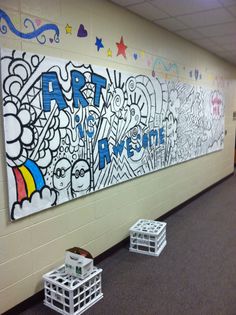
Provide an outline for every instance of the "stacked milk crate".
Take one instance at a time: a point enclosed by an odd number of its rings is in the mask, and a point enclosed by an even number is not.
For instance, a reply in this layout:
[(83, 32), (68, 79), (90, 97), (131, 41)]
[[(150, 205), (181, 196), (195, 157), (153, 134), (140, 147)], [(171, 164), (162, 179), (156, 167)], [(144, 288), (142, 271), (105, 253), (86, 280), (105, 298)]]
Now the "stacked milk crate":
[(166, 223), (164, 222), (154, 221), (150, 220), (140, 219), (129, 229), (130, 233), (130, 246), (129, 250), (132, 252), (143, 253), (149, 255), (155, 256), (159, 256), (162, 251), (167, 244), (166, 237)]
[(96, 268), (93, 264), (93, 260), (91, 254), (89, 259), (81, 254), (81, 250), (83, 255), (85, 251), (80, 248), (75, 247), (66, 251), (65, 260), (65, 265), (51, 271), (43, 276), (44, 280), (44, 287), (45, 297), (44, 304), (62, 314), (67, 315), (77, 315), (81, 314), (103, 297), (101, 289), (101, 277), (102, 269)]

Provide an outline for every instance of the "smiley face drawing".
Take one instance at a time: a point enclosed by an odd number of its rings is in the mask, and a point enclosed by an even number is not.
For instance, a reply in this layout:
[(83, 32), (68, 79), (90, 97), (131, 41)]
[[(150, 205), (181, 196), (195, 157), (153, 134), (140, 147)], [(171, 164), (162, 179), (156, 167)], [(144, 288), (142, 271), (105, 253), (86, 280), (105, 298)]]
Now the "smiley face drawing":
[(61, 158), (63, 159), (58, 160), (56, 164), (55, 165), (53, 173), (53, 184), (55, 188), (56, 189), (60, 191), (65, 189), (69, 186), (71, 178), (70, 179), (71, 174), (70, 173), (71, 165), (70, 161), (66, 158)]
[(78, 195), (85, 194), (90, 188), (91, 180), (90, 167), (87, 161), (82, 159), (78, 159), (74, 164), (72, 168), (71, 175), (71, 186), (72, 194), (75, 198)]
[(57, 198), (57, 203), (59, 204), (71, 199), (72, 198), (71, 193), (70, 187), (71, 181), (71, 165), (70, 161), (66, 158), (60, 158), (62, 159), (58, 160), (54, 167), (53, 174), (53, 185), (57, 192), (58, 197)]

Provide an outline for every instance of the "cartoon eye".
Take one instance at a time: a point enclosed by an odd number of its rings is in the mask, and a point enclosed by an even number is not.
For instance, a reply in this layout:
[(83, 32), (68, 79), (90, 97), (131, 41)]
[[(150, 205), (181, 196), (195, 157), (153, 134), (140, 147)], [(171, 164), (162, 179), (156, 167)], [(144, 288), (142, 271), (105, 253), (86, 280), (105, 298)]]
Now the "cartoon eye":
[(62, 170), (59, 168), (57, 168), (54, 174), (55, 174), (57, 178), (63, 177), (62, 176)]
[(75, 175), (76, 178), (80, 177), (84, 177), (85, 172), (83, 168), (80, 170), (76, 170)]
[(85, 173), (89, 171), (89, 169), (85, 170), (83, 168), (79, 170), (78, 168), (75, 172), (76, 173), (71, 174), (73, 175), (77, 178), (82, 177), (84, 177)]
[(135, 109), (133, 107), (130, 112), (133, 117), (135, 114)]
[(61, 178), (60, 177), (64, 178), (66, 174), (66, 171), (70, 169), (69, 168), (65, 169), (66, 168), (57, 168), (54, 174), (55, 174), (57, 178)]

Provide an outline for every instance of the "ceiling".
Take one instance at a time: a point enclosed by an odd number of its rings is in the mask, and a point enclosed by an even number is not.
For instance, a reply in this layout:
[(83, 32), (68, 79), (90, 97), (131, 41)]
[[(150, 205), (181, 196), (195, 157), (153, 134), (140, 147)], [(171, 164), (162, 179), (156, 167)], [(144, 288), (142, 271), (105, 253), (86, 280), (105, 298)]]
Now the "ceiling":
[(110, 0), (113, 2), (141, 16), (166, 29), (196, 44), (236, 65), (236, 0), (148, 0), (144, 1), (140, 0)]

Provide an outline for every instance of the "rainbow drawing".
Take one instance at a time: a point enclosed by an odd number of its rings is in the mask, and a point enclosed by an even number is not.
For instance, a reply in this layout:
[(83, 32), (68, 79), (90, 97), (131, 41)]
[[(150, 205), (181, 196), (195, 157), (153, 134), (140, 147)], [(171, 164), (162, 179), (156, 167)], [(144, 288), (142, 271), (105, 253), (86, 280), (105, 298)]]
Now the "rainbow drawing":
[(45, 182), (41, 171), (37, 165), (36, 163), (29, 159), (21, 166), (17, 167), (13, 167), (13, 171), (16, 183), (17, 196), (17, 200), (19, 203), (26, 199), (29, 199), (31, 196), (35, 191), (39, 191), (45, 186)]

